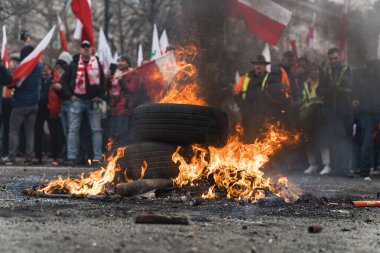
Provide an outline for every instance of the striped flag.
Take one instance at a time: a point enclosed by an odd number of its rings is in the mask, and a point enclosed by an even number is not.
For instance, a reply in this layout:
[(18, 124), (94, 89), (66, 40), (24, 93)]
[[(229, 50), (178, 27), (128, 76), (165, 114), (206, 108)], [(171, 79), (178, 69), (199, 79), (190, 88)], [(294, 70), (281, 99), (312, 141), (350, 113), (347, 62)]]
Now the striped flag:
[(7, 68), (10, 60), (8, 50), (7, 40), (6, 29), (5, 25), (3, 25), (3, 33), (2, 42), (1, 55), (1, 59), (5, 65)]
[(244, 20), (247, 27), (249, 31), (253, 34), (259, 39), (272, 45), (277, 45), (281, 35), (283, 31), (289, 23), (291, 19), (292, 13), (288, 10), (280, 5), (270, 0), (230, 0), (231, 6), (230, 5), (231, 14), (233, 17)]
[(32, 52), (24, 59), (22, 61), (13, 73), (13, 81), (14, 79), (13, 85), (19, 87), (28, 75), (30, 75), (38, 63), (40, 58), (47, 47), (49, 45), (52, 38), (56, 29), (56, 25), (53, 26), (53, 27), (42, 40)]
[(59, 28), (59, 32), (61, 48), (64, 51), (69, 52), (68, 47), (68, 45), (65, 30), (64, 25), (58, 13), (57, 14), (58, 24)]

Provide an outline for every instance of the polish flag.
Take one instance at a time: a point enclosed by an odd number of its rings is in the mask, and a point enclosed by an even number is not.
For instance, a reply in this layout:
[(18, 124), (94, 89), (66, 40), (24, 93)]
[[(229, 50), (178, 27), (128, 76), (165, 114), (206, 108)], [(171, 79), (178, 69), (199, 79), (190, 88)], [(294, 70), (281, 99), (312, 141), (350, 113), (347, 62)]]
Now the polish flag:
[(143, 61), (143, 51), (142, 46), (143, 45), (139, 44), (138, 53), (137, 66), (140, 67), (142, 65)]
[[(263, 50), (262, 54), (267, 62), (271, 62), (271, 57), (269, 44), (267, 42)], [(268, 64), (266, 67), (267, 72), (271, 72), (271, 64)]]
[(249, 31), (253, 34), (259, 39), (272, 45), (277, 45), (280, 38), (281, 34), (286, 27), (289, 23), (291, 19), (292, 13), (288, 10), (280, 5), (270, 0), (230, 0), (231, 4), (230, 10), (233, 17), (244, 20), (247, 27)]
[(13, 81), (14, 79), (13, 86), (15, 86), (20, 87), (22, 83), (28, 75), (30, 75), (38, 63), (40, 58), (44, 51), (50, 43), (56, 29), (56, 25), (53, 26), (53, 27), (37, 46), (19, 65), (15, 70), (13, 73)]
[(10, 60), (9, 57), (7, 42), (6, 28), (4, 24), (3, 26), (3, 35), (2, 42), (1, 55), (1, 59), (5, 65), (7, 68)]
[(102, 28), (101, 27), (99, 33), (98, 48), (97, 55), (98, 55), (100, 63), (101, 63), (105, 74), (106, 73), (107, 73), (111, 64), (112, 63), (114, 58), (113, 57), (108, 43), (105, 35)]
[(165, 29), (162, 33), (159, 41), (162, 55), (164, 55), (168, 46), (169, 46), (169, 40)]
[(141, 79), (144, 84), (145, 89), (147, 90), (148, 94), (153, 100), (159, 97), (159, 96), (169, 85), (174, 79), (177, 72), (178, 68), (176, 64), (175, 56), (172, 50), (163, 56), (153, 61), (151, 61), (137, 68), (136, 70)]
[(68, 47), (64, 25), (58, 13), (57, 12), (57, 16), (59, 29), (60, 40), (61, 48), (63, 51), (69, 52)]
[(83, 27), (82, 30), (81, 37), (81, 41), (86, 40), (90, 42), (93, 47), (94, 45), (94, 35), (93, 30), (92, 17), (90, 5), (88, 1), (86, 0), (72, 0), (71, 5), (72, 10), (75, 15), (80, 21)]
[(344, 58), (345, 57), (346, 43), (346, 36), (348, 24), (348, 0), (345, 0), (342, 14), (341, 18), (340, 31), (339, 41), (338, 43), (339, 45), (339, 49)]
[(151, 60), (155, 60), (161, 57), (162, 55), (160, 44), (159, 40), (157, 27), (155, 23), (154, 26), (152, 40), (152, 47), (151, 56)]
[(309, 30), (306, 37), (306, 44), (307, 48), (312, 49), (314, 48), (314, 40), (315, 24), (316, 15), (314, 12), (313, 15), (312, 22), (309, 28)]

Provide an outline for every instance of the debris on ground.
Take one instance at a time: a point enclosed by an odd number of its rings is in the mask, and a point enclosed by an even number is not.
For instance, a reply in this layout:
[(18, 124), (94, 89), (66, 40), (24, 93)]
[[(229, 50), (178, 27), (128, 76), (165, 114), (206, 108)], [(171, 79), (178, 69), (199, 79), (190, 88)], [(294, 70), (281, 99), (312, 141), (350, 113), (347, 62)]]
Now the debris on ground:
[(189, 225), (189, 222), (187, 217), (183, 215), (179, 215), (171, 216), (158, 214), (150, 213), (147, 213), (136, 216), (135, 223), (142, 224), (163, 224), (184, 225)]

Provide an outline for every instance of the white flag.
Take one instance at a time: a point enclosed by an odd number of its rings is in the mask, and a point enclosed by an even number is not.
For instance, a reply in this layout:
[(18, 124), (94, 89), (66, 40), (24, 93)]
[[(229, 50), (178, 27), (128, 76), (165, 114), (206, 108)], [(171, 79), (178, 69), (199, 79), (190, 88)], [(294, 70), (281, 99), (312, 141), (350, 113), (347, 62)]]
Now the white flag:
[[(262, 53), (262, 54), (267, 62), (270, 62), (271, 60), (270, 50), (269, 45), (267, 42), (266, 44)], [(271, 72), (271, 66), (269, 63), (266, 68), (268, 72)]]
[(169, 46), (169, 40), (167, 36), (166, 30), (164, 30), (161, 35), (160, 39), (160, 43), (161, 51), (162, 55), (164, 55), (168, 46)]
[(113, 63), (117, 64), (119, 57), (119, 53), (116, 51), (114, 54), (112, 63)]
[(6, 28), (4, 24), (3, 27), (3, 36), (2, 40), (1, 55), (1, 59), (5, 65), (7, 67), (8, 67), (9, 61), (8, 47), (7, 42)]
[(161, 53), (160, 45), (159, 41), (158, 34), (157, 26), (155, 25), (154, 25), (152, 41), (152, 47), (151, 56), (151, 60), (155, 60), (162, 56)]
[(97, 55), (98, 53), (99, 60), (102, 65), (105, 74), (107, 72), (113, 60), (113, 57), (109, 46), (105, 35), (102, 28), (100, 28), (99, 35), (99, 41)]
[(138, 49), (138, 53), (137, 66), (140, 67), (142, 65), (143, 61), (143, 52), (142, 45), (140, 44)]

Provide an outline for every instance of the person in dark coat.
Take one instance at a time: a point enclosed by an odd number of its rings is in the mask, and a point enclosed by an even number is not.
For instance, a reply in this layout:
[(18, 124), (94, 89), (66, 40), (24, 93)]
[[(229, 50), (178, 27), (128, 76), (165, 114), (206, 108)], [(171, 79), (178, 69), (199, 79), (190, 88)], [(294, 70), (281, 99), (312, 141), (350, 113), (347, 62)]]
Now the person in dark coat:
[(254, 61), (252, 61), (253, 66), (253, 70), (241, 77), (235, 89), (236, 98), (242, 115), (242, 125), (244, 129), (244, 141), (247, 143), (253, 143), (260, 133), (260, 130), (263, 126), (266, 120), (269, 120), (271, 115), (268, 111), (268, 98), (266, 92), (269, 74), (266, 68), (271, 62), (266, 61), (264, 56), (258, 55)]
[(102, 160), (102, 142), (101, 111), (99, 105), (102, 101), (105, 91), (105, 75), (101, 65), (97, 57), (93, 55), (90, 42), (84, 40), (80, 46), (80, 55), (74, 56), (63, 82), (62, 89), (66, 97), (70, 97), (71, 102), (70, 106), (69, 119), (70, 119), (67, 145), (68, 147), (67, 151), (68, 165), (76, 165), (79, 151), (79, 147), (81, 123), (84, 115), (87, 115), (92, 135), (93, 160)]
[[(38, 63), (34, 69), (19, 86), (14, 89), (14, 94), (11, 102), (12, 110), (10, 120), (9, 152), (9, 158), (6, 162), (6, 165), (14, 165), (19, 143), (19, 132), (23, 122), (24, 124), (26, 138), (25, 157), (25, 165), (31, 165), (34, 151), (34, 137), (36, 117), (37, 117), (38, 104), (40, 96), (41, 72), (42, 68), (42, 64)], [(20, 57), (20, 61), (26, 58), (34, 49), (32, 46), (28, 45), (21, 50)]]

